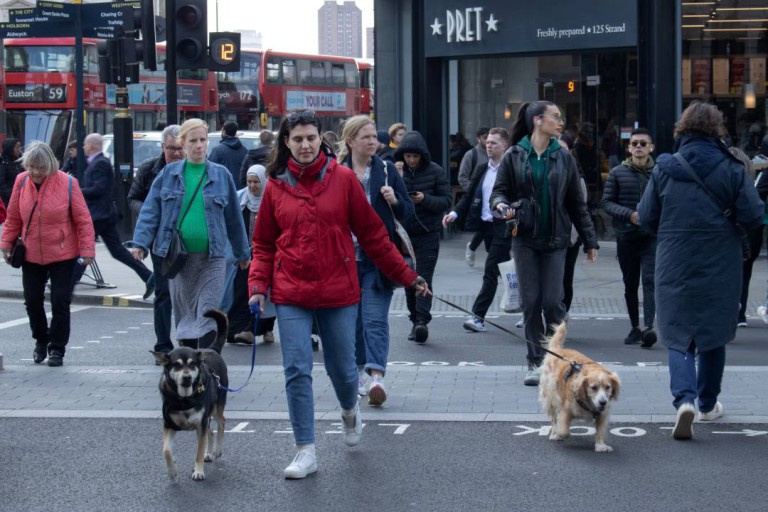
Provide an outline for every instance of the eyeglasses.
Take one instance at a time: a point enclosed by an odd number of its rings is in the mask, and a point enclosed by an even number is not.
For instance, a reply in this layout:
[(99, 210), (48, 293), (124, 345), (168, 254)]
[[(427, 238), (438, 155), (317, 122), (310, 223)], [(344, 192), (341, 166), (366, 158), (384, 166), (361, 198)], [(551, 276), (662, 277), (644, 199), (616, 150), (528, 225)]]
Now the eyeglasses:
[(182, 152), (184, 148), (180, 146), (171, 146), (163, 144), (163, 148), (171, 152), (175, 152), (177, 153)]
[(304, 110), (300, 111), (295, 111), (289, 114), (287, 118), (288, 123), (292, 126), (303, 122), (310, 123), (316, 120), (316, 115), (315, 111), (311, 110)]
[(563, 124), (564, 122), (564, 120), (558, 115), (556, 115), (542, 114), (541, 117), (547, 117), (551, 118), (554, 121), (559, 124)]
[(641, 140), (634, 140), (636, 141), (631, 141), (630, 144), (633, 147), (637, 147), (638, 145), (642, 147), (646, 147), (649, 143), (647, 141)]

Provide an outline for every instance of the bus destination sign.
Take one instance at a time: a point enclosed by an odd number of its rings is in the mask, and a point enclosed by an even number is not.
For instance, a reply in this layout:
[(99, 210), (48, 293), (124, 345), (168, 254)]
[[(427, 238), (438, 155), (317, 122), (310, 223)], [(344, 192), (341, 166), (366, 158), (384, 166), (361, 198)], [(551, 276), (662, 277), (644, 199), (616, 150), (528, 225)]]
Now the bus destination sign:
[(28, 84), (24, 85), (6, 85), (6, 90), (5, 103), (66, 103), (66, 85), (62, 84), (58, 85), (38, 84)]

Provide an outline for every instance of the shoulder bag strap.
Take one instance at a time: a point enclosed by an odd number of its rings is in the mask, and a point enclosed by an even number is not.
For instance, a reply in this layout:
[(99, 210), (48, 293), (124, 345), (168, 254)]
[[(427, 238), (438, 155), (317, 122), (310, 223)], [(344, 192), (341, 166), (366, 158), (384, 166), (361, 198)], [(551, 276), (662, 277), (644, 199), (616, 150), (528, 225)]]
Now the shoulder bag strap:
[[(25, 240), (31, 225), (31, 219), (34, 212), (39, 202), (36, 200), (30, 213), (28, 218), (27, 225), (24, 236)], [(19, 200), (20, 198), (21, 190), (26, 182), (28, 175), (23, 178), (21, 183), (19, 187)]]
[(695, 172), (685, 158), (677, 151), (673, 156), (683, 167), (688, 174), (707, 194), (718, 208), (722, 210), (723, 215), (730, 220), (733, 214), (732, 210), (728, 208), (723, 209), (719, 199), (707, 188), (703, 182)]
[(206, 163), (206, 167), (196, 188), (192, 195), (185, 211), (178, 222), (179, 227), (180, 226), (187, 214), (191, 207), (192, 203), (200, 188), (202, 183), (206, 176), (208, 167)]

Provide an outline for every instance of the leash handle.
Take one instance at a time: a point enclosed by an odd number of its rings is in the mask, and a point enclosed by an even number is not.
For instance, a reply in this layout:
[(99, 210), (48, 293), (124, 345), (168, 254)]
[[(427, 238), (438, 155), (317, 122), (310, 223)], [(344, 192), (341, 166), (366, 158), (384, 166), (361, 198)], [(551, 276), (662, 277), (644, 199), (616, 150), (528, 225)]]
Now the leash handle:
[[(218, 388), (233, 393), (237, 393), (247, 386), (253, 374), (255, 366), (256, 356), (256, 343), (255, 339), (252, 348), (250, 373), (243, 385), (235, 389), (225, 386), (218, 382)], [(260, 313), (259, 304), (256, 303), (248, 307), (253, 315), (252, 330), (255, 334), (260, 318)]]

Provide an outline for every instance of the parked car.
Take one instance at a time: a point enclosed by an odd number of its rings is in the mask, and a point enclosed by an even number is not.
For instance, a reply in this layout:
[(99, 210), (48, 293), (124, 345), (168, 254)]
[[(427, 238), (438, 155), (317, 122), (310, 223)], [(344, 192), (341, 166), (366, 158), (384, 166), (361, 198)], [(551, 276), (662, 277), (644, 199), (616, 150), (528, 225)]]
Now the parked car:
[[(238, 131), (236, 136), (240, 139), (243, 145), (249, 150), (257, 148), (260, 144), (259, 138), (262, 131)], [(221, 141), (221, 131), (208, 133), (209, 144), (208, 145), (208, 155)]]
[[(133, 176), (137, 172), (139, 165), (147, 159), (156, 157), (160, 155), (162, 150), (162, 146), (161, 131), (137, 131), (133, 133)], [(107, 134), (103, 136), (104, 143), (103, 152), (105, 156), (109, 158), (114, 166), (114, 134)]]

